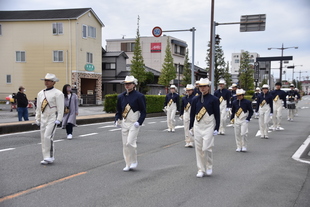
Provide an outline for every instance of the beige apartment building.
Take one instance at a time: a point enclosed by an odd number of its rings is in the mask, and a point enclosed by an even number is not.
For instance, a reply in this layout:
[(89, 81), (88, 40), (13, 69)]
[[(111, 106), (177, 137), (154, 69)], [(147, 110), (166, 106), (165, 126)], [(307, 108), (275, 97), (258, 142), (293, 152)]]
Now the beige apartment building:
[(38, 92), (44, 88), (44, 83), (39, 79), (44, 78), (46, 73), (54, 73), (60, 80), (55, 87), (61, 90), (64, 84), (71, 84), (75, 89), (78, 96), (83, 104), (102, 104), (102, 28), (104, 25), (95, 13), (91, 8), (80, 8), (78, 9), (40, 10), (12, 11), (0, 11), (0, 94), (0, 100), (4, 100), (7, 95), (17, 92), (19, 86), (22, 85), (27, 89), (26, 93), (29, 100), (34, 100)]

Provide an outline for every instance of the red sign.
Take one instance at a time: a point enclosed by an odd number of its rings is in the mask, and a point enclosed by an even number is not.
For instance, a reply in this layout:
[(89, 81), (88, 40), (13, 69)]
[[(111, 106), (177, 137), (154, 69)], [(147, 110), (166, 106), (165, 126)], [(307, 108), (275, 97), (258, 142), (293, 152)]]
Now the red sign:
[(158, 43), (151, 43), (151, 53), (161, 53), (161, 43), (160, 42)]
[(162, 34), (162, 29), (161, 28), (157, 26), (158, 27), (154, 27), (152, 31), (153, 36), (156, 37), (160, 37)]

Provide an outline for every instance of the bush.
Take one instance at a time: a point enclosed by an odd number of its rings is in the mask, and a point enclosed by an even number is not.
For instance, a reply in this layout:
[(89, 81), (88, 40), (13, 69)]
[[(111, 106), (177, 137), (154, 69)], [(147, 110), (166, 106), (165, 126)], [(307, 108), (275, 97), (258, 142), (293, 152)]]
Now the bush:
[(253, 95), (255, 91), (253, 90), (248, 90), (247, 92), (246, 90), (246, 95)]
[(118, 94), (109, 94), (105, 95), (104, 107), (104, 111), (106, 111), (108, 113), (114, 113), (116, 112), (117, 98)]

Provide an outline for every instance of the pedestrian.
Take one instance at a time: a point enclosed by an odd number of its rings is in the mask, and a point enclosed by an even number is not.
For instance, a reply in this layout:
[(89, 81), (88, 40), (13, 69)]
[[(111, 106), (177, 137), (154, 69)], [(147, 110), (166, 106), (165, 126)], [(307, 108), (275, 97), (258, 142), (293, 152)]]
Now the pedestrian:
[(62, 124), (62, 128), (67, 130), (66, 131), (67, 135), (67, 139), (71, 140), (72, 138), (73, 127), (76, 126), (76, 117), (78, 114), (78, 98), (76, 94), (74, 93), (72, 93), (71, 86), (68, 84), (67, 84), (63, 86), (64, 102), (64, 115)]
[(187, 84), (186, 88), (186, 94), (182, 99), (181, 103), (180, 116), (181, 120), (183, 120), (185, 137), (185, 143), (186, 141), (185, 147), (187, 147), (192, 148), (194, 140), (192, 135), (189, 133), (190, 117), (190, 111), (193, 97), (195, 97), (194, 93), (194, 86), (190, 84)]
[(13, 112), (13, 109), (16, 108), (16, 93), (11, 93), (13, 94), (8, 97), (11, 97), (9, 102), (11, 103), (11, 108), (10, 112)]
[(260, 135), (262, 139), (268, 139), (268, 124), (270, 120), (270, 119), (273, 115), (273, 101), (272, 96), (269, 92), (269, 86), (266, 84), (265, 83), (262, 87), (262, 91), (259, 95), (257, 99), (256, 115), (258, 116), (258, 112), (259, 114), (259, 121)]
[(299, 102), (301, 98), (300, 95), (299, 90), (300, 89), (296, 88), (295, 89), (297, 95), (295, 99), (295, 107), (296, 105), (294, 112), (294, 116), (298, 116), (298, 102)]
[[(252, 108), (255, 109), (256, 109), (257, 103), (257, 98), (260, 93), (260, 88), (258, 87), (256, 87), (255, 91), (252, 97)], [(258, 119), (258, 115), (257, 117), (255, 113), (254, 116), (255, 117), (253, 118)]]
[(234, 130), (236, 142), (237, 147), (236, 152), (246, 152), (247, 150), (247, 142), (248, 128), (248, 124), (253, 114), (253, 110), (252, 108), (251, 101), (244, 99), (245, 91), (242, 89), (237, 89), (236, 92), (237, 100), (235, 100), (232, 104), (232, 112), (231, 119), (234, 124)]
[(296, 100), (300, 99), (300, 97), (298, 93), (293, 89), (295, 88), (294, 84), (290, 84), (290, 89), (292, 90), (287, 91), (288, 100), (287, 104), (288, 112), (288, 119), (286, 120), (291, 121), (293, 121), (295, 111), (296, 107)]
[(194, 97), (192, 101), (190, 116), (190, 131), (194, 134), (195, 146), (196, 157), (198, 170), (196, 177), (202, 177), (205, 175), (211, 175), (213, 166), (213, 156), (212, 149), (214, 145), (214, 136), (218, 134), (219, 127), (220, 123), (220, 110), (219, 106), (220, 104), (218, 98), (210, 94), (210, 85), (211, 83), (208, 78), (201, 78), (199, 82), (199, 88), (202, 94)]
[[(271, 93), (273, 100), (273, 118), (272, 116), (273, 124), (272, 129), (275, 130), (283, 130), (280, 125), (281, 125), (282, 113), (282, 108), (285, 107), (286, 109), (286, 95), (287, 95), (285, 91), (281, 90), (282, 83), (281, 82), (277, 82), (275, 85), (275, 91), (274, 89)], [(283, 105), (282, 103), (283, 101)]]
[(220, 105), (220, 122), (219, 133), (220, 135), (224, 135), (225, 134), (226, 122), (227, 116), (227, 112), (229, 112), (231, 105), (230, 100), (231, 96), (231, 92), (225, 88), (226, 83), (225, 80), (221, 79), (219, 81), (219, 89), (215, 91), (214, 96), (215, 96), (219, 99)]
[(167, 120), (168, 132), (175, 132), (175, 117), (176, 111), (179, 111), (179, 96), (177, 92), (177, 88), (175, 85), (171, 85), (170, 88), (170, 93), (167, 94), (165, 99), (164, 106), (164, 110), (166, 110), (167, 116)]
[(138, 163), (137, 158), (137, 138), (140, 127), (143, 123), (145, 119), (146, 115), (146, 100), (144, 95), (139, 92), (135, 90), (138, 80), (133, 77), (135, 76), (126, 76), (124, 82), (126, 91), (117, 96), (117, 111), (115, 117), (115, 127), (121, 127), (122, 135), (123, 150), (123, 154), (126, 165), (123, 171), (128, 171), (137, 168)]
[(25, 122), (29, 120), (28, 115), (28, 100), (26, 94), (24, 92), (27, 90), (22, 86), (20, 86), (18, 90), (19, 90), (16, 95), (17, 106), (18, 116), (18, 120), (21, 121), (22, 121), (23, 118)]
[(60, 124), (62, 120), (64, 111), (64, 96), (62, 92), (54, 87), (55, 83), (60, 80), (53, 74), (47, 73), (44, 79), (43, 77), (44, 83), (46, 88), (38, 93), (37, 97), (37, 101), (36, 118), (35, 116), (36, 123), (40, 128), (41, 142), (43, 159), (40, 163), (44, 165), (53, 163), (55, 159), (54, 154), (55, 150), (54, 145), (54, 135), (56, 130), (56, 126)]

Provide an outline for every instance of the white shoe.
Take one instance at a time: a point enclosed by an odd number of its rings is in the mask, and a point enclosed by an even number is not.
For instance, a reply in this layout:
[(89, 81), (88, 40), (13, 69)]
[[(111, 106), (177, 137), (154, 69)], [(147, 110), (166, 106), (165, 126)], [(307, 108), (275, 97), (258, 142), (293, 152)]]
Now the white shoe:
[(194, 144), (192, 143), (194, 142), (190, 142), (188, 145), (188, 147), (192, 148)]
[(55, 157), (50, 157), (52, 158), (45, 158), (45, 159), (41, 161), (41, 164), (45, 165), (53, 163), (55, 159), (53, 158)]
[(290, 118), (287, 118), (288, 121), (290, 121)]
[(264, 139), (266, 137), (262, 136), (261, 135), (261, 139)]
[(126, 166), (127, 167), (123, 168), (123, 172), (124, 171), (126, 172), (130, 170), (130, 167)]
[(244, 152), (248, 151), (247, 150), (247, 148), (243, 147), (242, 147), (241, 151)]
[(185, 147), (189, 147), (189, 143), (187, 143), (186, 142)]
[(196, 174), (196, 177), (202, 178), (204, 176), (204, 172), (200, 171)]
[(171, 132), (171, 129), (169, 128), (166, 130), (169, 132)]
[(268, 139), (270, 137), (266, 136), (265, 135), (265, 139)]
[(238, 148), (237, 147), (236, 152), (240, 152), (241, 150), (242, 149)]
[(175, 129), (170, 130), (173, 132), (175, 132)]
[(212, 175), (212, 169), (207, 169), (206, 173), (208, 176)]
[(134, 169), (137, 168), (138, 164), (138, 162), (134, 163), (133, 162), (130, 166), (130, 169)]
[(68, 134), (67, 137), (67, 139), (71, 140), (72, 138), (72, 134)]

